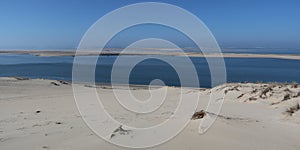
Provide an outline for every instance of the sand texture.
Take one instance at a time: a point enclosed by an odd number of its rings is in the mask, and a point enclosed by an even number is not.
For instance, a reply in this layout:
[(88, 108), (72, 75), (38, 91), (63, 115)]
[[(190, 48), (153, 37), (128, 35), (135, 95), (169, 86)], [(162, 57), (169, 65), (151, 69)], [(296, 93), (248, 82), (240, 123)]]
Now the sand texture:
[[(300, 131), (300, 110), (299, 112), (300, 88), (297, 84), (269, 83), (270, 84), (258, 83), (231, 83), (213, 88), (216, 90), (223, 90), (226, 96), (222, 109), (215, 124), (203, 135), (198, 134), (198, 127), (202, 117), (208, 117), (210, 112), (204, 111), (208, 102), (211, 89), (200, 89), (184, 88), (183, 93), (188, 97), (183, 100), (187, 101), (196, 94), (200, 94), (200, 99), (197, 111), (201, 112), (198, 117), (191, 121), (181, 133), (170, 141), (161, 145), (151, 148), (152, 149), (180, 150), (184, 149), (191, 150), (207, 149), (214, 150), (221, 149), (242, 150), (255, 150), (259, 149), (272, 150), (300, 150), (300, 144), (299, 139)], [(125, 149), (113, 145), (105, 141), (92, 132), (84, 122), (76, 106), (73, 95), (72, 86), (70, 83), (51, 80), (14, 78), (0, 78), (0, 150), (39, 150), (43, 149), (48, 150), (97, 150), (101, 149), (106, 150), (112, 150)], [(120, 121), (129, 125), (143, 126), (152, 126), (164, 120), (173, 112), (169, 109), (177, 104), (176, 101), (180, 92), (180, 88), (172, 87), (156, 87), (159, 88), (165, 88), (169, 91), (165, 104), (155, 112), (145, 116), (138, 116), (131, 113), (122, 111), (116, 102), (111, 89), (109, 85), (103, 85), (95, 87), (82, 84), (75, 86), (80, 86), (83, 90), (87, 88), (96, 88), (99, 95), (116, 120)], [(133, 95), (139, 98), (149, 97), (147, 87), (137, 86), (132, 89)], [(117, 140), (120, 138), (133, 138), (137, 136), (134, 130), (124, 134), (120, 134), (112, 130), (113, 135), (110, 140)], [(118, 89), (125, 90), (121, 85)]]

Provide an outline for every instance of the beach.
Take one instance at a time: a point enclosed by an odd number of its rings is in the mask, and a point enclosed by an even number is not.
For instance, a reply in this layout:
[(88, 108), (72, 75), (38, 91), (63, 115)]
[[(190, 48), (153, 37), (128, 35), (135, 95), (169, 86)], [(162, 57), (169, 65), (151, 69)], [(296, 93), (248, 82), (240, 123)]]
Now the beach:
[[(183, 131), (171, 140), (163, 144), (157, 146), (149, 149), (171, 149), (175, 150), (186, 149), (196, 150), (197, 149), (231, 149), (235, 150), (244, 149), (248, 150), (259, 149), (281, 149), (298, 150), (300, 146), (298, 139), (300, 132), (300, 113), (299, 109), (300, 91), (300, 87), (295, 83), (230, 83), (214, 87), (215, 90), (221, 89), (224, 91), (225, 97), (224, 103), (218, 118), (211, 128), (204, 134), (198, 134), (198, 127), (202, 117), (209, 117), (211, 112), (205, 112), (210, 93), (212, 89), (196, 88), (182, 88), (183, 92), (187, 98), (186, 101), (195, 94), (200, 94), (199, 104), (197, 108), (197, 112), (204, 111), (205, 115), (190, 122)], [(31, 79), (11, 77), (2, 77), (0, 80), (0, 150), (7, 150), (21, 149), (28, 150), (39, 149), (60, 150), (79, 150), (86, 149), (93, 150), (100, 149), (115, 150), (124, 148), (113, 145), (99, 137), (89, 129), (83, 120), (76, 106), (73, 94), (71, 83), (55, 80), (35, 79)], [(116, 119), (128, 124), (137, 124), (141, 126), (153, 125), (166, 119), (172, 112), (169, 111), (167, 106), (171, 106), (175, 105), (174, 101), (178, 96), (181, 91), (179, 87), (158, 87), (168, 89), (169, 96), (166, 100), (166, 104), (156, 112), (147, 116), (139, 117), (117, 110), (117, 103), (112, 103), (115, 99), (112, 95), (113, 89), (108, 85), (90, 86), (86, 84), (77, 84), (83, 91), (87, 88), (95, 88), (113, 114)], [(147, 96), (147, 87), (137, 86), (132, 91), (135, 96), (142, 98)], [(119, 138), (131, 138), (137, 136), (134, 130), (125, 135), (115, 133), (115, 136), (108, 140), (116, 140)], [(116, 88), (123, 89), (122, 85)]]
[(261, 1), (257, 0), (249, 1), (132, 1), (61, 1), (46, 0), (41, 1), (27, 0), (29, 1), (1, 1), (0, 56), (0, 150), (143, 150), (300, 150), (300, 143), (298, 139), (300, 134), (300, 40), (299, 27), (300, 1)]

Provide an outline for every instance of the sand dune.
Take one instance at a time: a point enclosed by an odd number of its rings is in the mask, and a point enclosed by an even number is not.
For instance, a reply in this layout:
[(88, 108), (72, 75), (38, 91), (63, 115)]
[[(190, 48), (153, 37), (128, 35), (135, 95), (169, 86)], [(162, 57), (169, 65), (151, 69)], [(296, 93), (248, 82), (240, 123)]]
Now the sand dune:
[[(194, 150), (203, 149), (234, 149), (238, 150), (243, 149), (249, 150), (258, 149), (281, 149), (297, 150), (300, 148), (300, 144), (298, 140), (300, 133), (300, 110), (299, 112), (300, 88), (297, 84), (269, 83), (270, 84), (256, 83), (232, 83), (215, 88), (223, 89), (226, 95), (224, 104), (216, 122), (206, 133), (202, 135), (198, 134), (198, 127), (202, 117), (192, 120), (184, 130), (171, 141), (150, 149), (173, 149), (171, 150), (188, 149)], [(38, 149), (61, 150), (78, 150), (87, 149), (91, 150), (102, 149), (124, 149), (106, 142), (94, 134), (83, 121), (77, 109), (74, 99), (70, 83), (41, 79), (33, 80), (18, 78), (0, 78), (0, 150), (15, 150), (20, 149), (29, 150)], [(138, 116), (134, 115), (129, 112), (119, 111), (119, 106), (113, 102), (114, 98), (111, 88), (106, 85), (96, 86), (98, 94), (102, 97), (107, 107), (113, 114), (116, 120), (123, 122), (130, 125), (145, 126), (151, 126), (164, 120), (173, 112), (168, 109), (177, 104), (176, 103), (180, 89), (175, 87), (166, 87), (170, 93), (167, 97), (166, 104), (156, 112), (146, 116)], [(205, 110), (209, 97), (210, 89), (197, 89), (185, 88), (182, 92), (189, 96), (200, 93), (200, 100), (197, 111)], [(122, 128), (117, 128), (111, 132), (113, 141), (119, 138), (130, 138), (136, 134), (135, 131), (128, 131)], [(147, 97), (147, 87), (134, 87), (133, 93), (136, 97), (143, 98)], [(203, 111), (205, 115), (203, 117), (208, 117), (213, 114)], [(96, 88), (90, 86), (78, 85), (83, 88)], [(117, 88), (124, 90), (122, 86)]]

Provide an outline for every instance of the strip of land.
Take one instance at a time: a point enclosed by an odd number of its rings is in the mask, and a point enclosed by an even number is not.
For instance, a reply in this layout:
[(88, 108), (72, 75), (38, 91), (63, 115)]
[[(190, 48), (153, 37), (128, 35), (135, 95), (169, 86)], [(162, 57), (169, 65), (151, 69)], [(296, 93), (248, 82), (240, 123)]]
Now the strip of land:
[[(100, 55), (110, 56), (115, 55), (156, 55), (175, 56), (179, 56), (200, 57), (211, 57), (222, 58), (220, 57), (229, 58), (266, 58), (283, 59), (300, 60), (300, 55), (298, 54), (263, 54), (243, 53), (208, 53), (202, 54), (204, 53), (187, 52), (185, 53), (173, 51), (150, 51), (152, 50), (146, 51), (147, 50), (139, 51), (132, 51), (121, 53), (119, 51), (115, 50), (106, 50), (100, 53)], [(40, 50), (16, 50), (10, 51), (0, 51), (0, 54), (28, 54), (38, 56), (42, 56), (46, 57), (57, 56), (95, 56), (99, 55), (99, 52), (93, 51), (81, 51), (76, 53), (75, 51), (68, 51)]]

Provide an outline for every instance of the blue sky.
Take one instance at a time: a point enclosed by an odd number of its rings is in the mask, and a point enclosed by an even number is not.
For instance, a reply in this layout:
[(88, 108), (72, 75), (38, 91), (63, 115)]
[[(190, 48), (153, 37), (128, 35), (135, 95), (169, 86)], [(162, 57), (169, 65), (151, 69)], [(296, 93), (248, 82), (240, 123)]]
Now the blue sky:
[[(78, 45), (81, 38), (85, 32), (94, 22), (107, 13), (120, 7), (130, 4), (145, 1), (129, 0), (112, 0), (110, 1), (98, 0), (6, 0), (0, 0), (0, 49), (75, 49)], [(176, 5), (185, 9), (195, 14), (205, 23), (215, 36), (217, 40), (222, 47), (264, 47), (287, 48), (300, 48), (300, 0), (188, 0), (184, 1), (176, 0), (163, 0), (158, 2), (164, 2)], [(135, 39), (142, 31), (144, 35), (155, 32), (162, 33), (171, 40), (175, 40), (180, 41), (182, 45), (189, 46), (185, 39), (181, 39), (176, 36), (176, 32), (171, 32), (166, 29), (159, 27), (155, 28), (146, 26), (142, 29), (130, 30), (132, 32), (124, 32), (123, 37), (128, 37), (128, 39)], [(116, 41), (113, 46), (117, 47), (122, 45), (121, 41)]]

